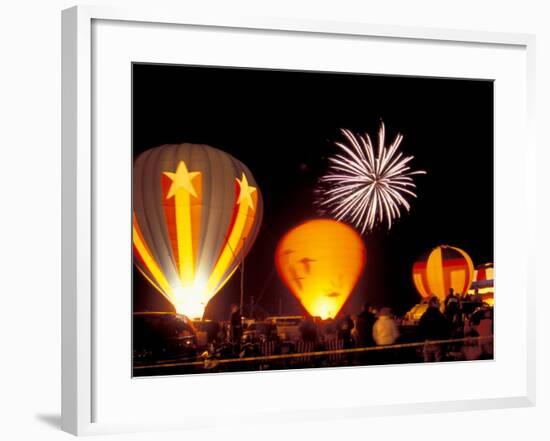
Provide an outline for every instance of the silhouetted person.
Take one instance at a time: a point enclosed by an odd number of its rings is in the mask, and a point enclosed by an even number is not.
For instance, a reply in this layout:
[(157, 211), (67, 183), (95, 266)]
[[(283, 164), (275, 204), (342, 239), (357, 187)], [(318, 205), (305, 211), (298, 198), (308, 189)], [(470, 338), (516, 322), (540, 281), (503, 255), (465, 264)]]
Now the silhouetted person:
[(240, 312), (239, 306), (234, 303), (231, 307), (231, 312), (229, 320), (231, 338), (231, 342), (235, 345), (239, 344), (242, 334), (242, 320)]
[(328, 318), (322, 322), (322, 327), (323, 337), (325, 341), (334, 338), (337, 330), (334, 321), (334, 319), (330, 318)]
[(444, 314), (446, 318), (452, 327), (453, 333), (456, 333), (458, 329), (461, 325), (461, 315), (459, 298), (454, 292), (452, 288), (451, 288), (448, 295), (445, 300), (445, 307)]
[(472, 315), (472, 320), (471, 327), (477, 331), (478, 335), (485, 339), (478, 341), (482, 350), (482, 358), (493, 358), (493, 342), (490, 337), (492, 336), (494, 331), (493, 326), (493, 310), (485, 307), (480, 307)]
[(216, 340), (220, 331), (220, 325), (217, 321), (213, 321), (208, 324), (207, 331), (207, 341), (210, 343)]
[(311, 317), (307, 316), (300, 325), (299, 330), (300, 330), (301, 338), (304, 342), (311, 342), (315, 343), (317, 340), (317, 330), (316, 326)]
[(434, 296), (429, 299), (428, 307), (420, 319), (418, 327), (419, 337), (426, 342), (424, 349), (424, 361), (427, 362), (434, 361), (438, 362), (442, 360), (442, 345), (429, 343), (432, 341), (449, 339), (450, 335), (450, 326), (448, 321), (439, 309), (439, 300)]
[(243, 336), (242, 341), (241, 351), (239, 354), (239, 358), (250, 357), (255, 357), (260, 355), (260, 349), (259, 345), (255, 343), (251, 340), (249, 336)]
[(376, 320), (376, 316), (372, 311), (372, 307), (366, 302), (362, 311), (358, 316), (357, 327), (358, 332), (360, 336), (361, 344), (364, 346), (374, 346), (375, 344), (373, 337), (373, 327)]
[(454, 292), (453, 288), (450, 288), (449, 293), (445, 299), (444, 306), (445, 304), (445, 315), (449, 314), (457, 310), (458, 308), (458, 297)]
[(348, 314), (340, 322), (338, 328), (338, 338), (343, 340), (343, 345), (344, 349), (348, 349), (353, 347), (353, 340), (351, 336), (351, 332), (353, 327), (353, 322)]
[(357, 347), (364, 347), (364, 343), (361, 335), (359, 329), (360, 325), (360, 321), (358, 315), (355, 314), (351, 316), (352, 323), (353, 321), (353, 326), (351, 332), (351, 336), (354, 342), (354, 346)]

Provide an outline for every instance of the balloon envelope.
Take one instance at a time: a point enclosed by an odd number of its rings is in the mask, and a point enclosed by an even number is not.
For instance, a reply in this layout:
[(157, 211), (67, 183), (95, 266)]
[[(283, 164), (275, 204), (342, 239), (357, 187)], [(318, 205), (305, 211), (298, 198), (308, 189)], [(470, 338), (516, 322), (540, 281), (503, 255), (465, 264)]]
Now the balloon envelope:
[(309, 314), (323, 318), (335, 318), (354, 288), (363, 269), (366, 258), (366, 251), (360, 235), (351, 227), (338, 221), (323, 219), (318, 219), (305, 222), (289, 231), (280, 241), (276, 250), (275, 259), (277, 269), (280, 276), (288, 288), (301, 303)]
[(479, 265), (475, 268), (474, 273), (473, 281), (470, 289), (470, 293), (473, 294), (477, 293), (486, 304), (493, 305), (494, 303), (494, 263), (487, 263), (485, 264)]
[(452, 287), (455, 293), (462, 294), (467, 292), (472, 282), (474, 270), (472, 261), (468, 254), (459, 248), (444, 245), (436, 247), (422, 255), (413, 265), (413, 281), (417, 290), (423, 298), (428, 298), (433, 295), (437, 296), (440, 300), (444, 300)]
[(135, 160), (133, 178), (133, 237), (134, 263), (151, 284), (173, 304), (177, 311), (193, 318), (202, 317), (207, 303), (229, 279), (253, 244), (259, 230), (263, 213), (263, 204), (260, 190), (250, 171), (245, 165), (227, 153), (206, 145), (188, 144), (165, 145), (145, 151)]

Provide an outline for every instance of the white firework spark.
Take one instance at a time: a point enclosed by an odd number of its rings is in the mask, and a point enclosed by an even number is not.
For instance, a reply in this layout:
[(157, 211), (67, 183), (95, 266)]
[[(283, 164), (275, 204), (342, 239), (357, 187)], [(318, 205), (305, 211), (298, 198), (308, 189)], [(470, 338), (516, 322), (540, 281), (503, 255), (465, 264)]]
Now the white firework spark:
[(413, 191), (416, 187), (411, 176), (427, 173), (423, 170), (413, 171), (408, 164), (414, 156), (404, 156), (398, 149), (404, 137), (399, 132), (390, 146), (385, 146), (385, 128), (382, 121), (378, 134), (378, 147), (376, 153), (368, 133), (364, 136), (354, 135), (349, 129), (340, 129), (349, 143), (335, 143), (342, 151), (329, 159), (329, 169), (326, 175), (321, 178), (317, 193), (319, 197), (316, 204), (322, 209), (328, 209), (336, 219), (348, 221), (361, 231), (361, 234), (373, 230), (376, 225), (386, 221), (389, 231), (393, 221), (400, 217), (402, 207), (410, 211), (410, 205), (406, 198), (408, 196), (417, 197)]

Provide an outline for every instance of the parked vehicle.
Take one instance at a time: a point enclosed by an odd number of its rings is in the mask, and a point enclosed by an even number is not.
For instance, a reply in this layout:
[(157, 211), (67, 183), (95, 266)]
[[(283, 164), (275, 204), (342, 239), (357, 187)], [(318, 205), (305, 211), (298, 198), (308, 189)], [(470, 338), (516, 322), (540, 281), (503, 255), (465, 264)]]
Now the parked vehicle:
[(203, 347), (207, 345), (208, 343), (212, 343), (219, 338), (220, 333), (222, 332), (222, 328), (219, 322), (205, 319), (206, 320), (195, 320), (192, 322), (195, 329), (196, 330), (198, 346)]
[(303, 321), (303, 316), (279, 316), (277, 317), (268, 317), (265, 322), (271, 323), (275, 326), (277, 331), (277, 335), (281, 341), (295, 341), (301, 338), (300, 326)]
[(404, 326), (413, 326), (417, 325), (419, 321), (422, 316), (426, 311), (428, 307), (428, 303), (419, 303), (421, 304), (414, 305), (404, 316), (401, 324)]
[(133, 352), (134, 362), (153, 362), (194, 357), (197, 352), (197, 336), (196, 331), (191, 321), (185, 316), (180, 314), (168, 312), (138, 312), (133, 314)]
[(245, 328), (243, 334), (243, 338), (249, 341), (253, 342), (263, 340), (272, 340), (276, 338), (278, 333), (276, 325), (270, 321), (257, 321), (248, 324)]

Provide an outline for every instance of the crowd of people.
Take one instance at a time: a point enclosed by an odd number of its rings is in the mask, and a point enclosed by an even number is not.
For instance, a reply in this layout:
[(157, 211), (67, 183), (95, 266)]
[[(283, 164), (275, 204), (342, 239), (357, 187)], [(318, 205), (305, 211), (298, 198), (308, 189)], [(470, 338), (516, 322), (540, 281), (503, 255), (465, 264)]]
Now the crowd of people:
[[(409, 334), (407, 342), (423, 342), (422, 353), (425, 362), (435, 361), (439, 362), (446, 358), (469, 360), (483, 358), (492, 358), (493, 310), (479, 301), (467, 299), (456, 294), (451, 290), (442, 305), (436, 296), (432, 296), (427, 302), (427, 307)], [(400, 341), (400, 329), (406, 327), (403, 320), (393, 317), (389, 308), (383, 308), (377, 313), (367, 305), (368, 310), (353, 319), (355, 326), (352, 332), (357, 347), (373, 345), (381, 346), (394, 345)], [(474, 308), (463, 308), (464, 302), (473, 303)], [(472, 337), (483, 337), (476, 340)], [(452, 343), (444, 343), (450, 339)]]
[[(492, 358), (493, 352), (493, 319), (492, 308), (479, 302), (472, 308), (471, 301), (462, 296), (456, 294), (451, 290), (443, 302), (434, 296), (428, 300), (422, 315), (414, 325), (406, 324), (405, 320), (393, 315), (391, 309), (387, 307), (377, 308), (367, 303), (359, 314), (346, 315), (336, 320), (332, 319), (322, 320), (309, 317), (304, 318), (299, 326), (299, 340), (304, 343), (299, 348), (306, 347), (316, 351), (325, 351), (331, 348), (351, 349), (356, 348), (376, 348), (377, 356), (371, 355), (368, 360), (379, 360), (384, 357), (391, 362), (401, 362), (399, 347), (400, 343), (423, 343), (415, 345), (417, 354), (426, 362), (437, 362), (447, 360), (471, 360), (483, 358)], [(296, 342), (285, 341), (285, 336), (277, 333), (275, 329), (259, 336), (257, 341), (247, 332), (238, 305), (232, 305), (231, 312), (226, 329), (226, 341), (232, 345), (233, 353), (243, 356), (262, 355), (262, 343), (275, 342), (275, 347), (285, 347), (287, 352), (297, 349)], [(468, 301), (470, 308), (464, 307)], [(335, 341), (339, 344), (329, 344)], [(410, 359), (410, 350), (407, 355)], [(485, 337), (479, 339), (473, 337)]]

